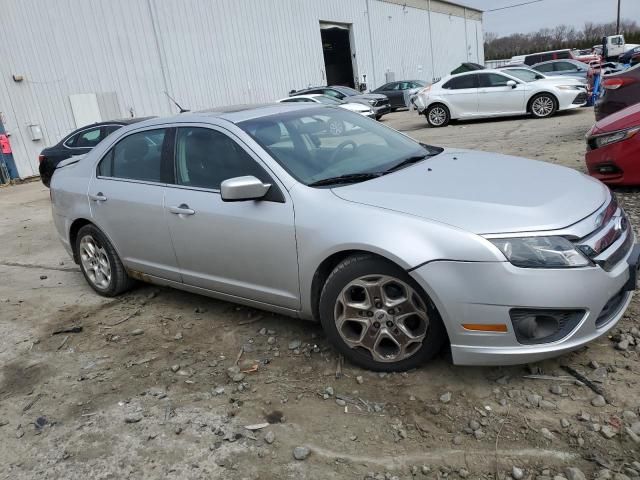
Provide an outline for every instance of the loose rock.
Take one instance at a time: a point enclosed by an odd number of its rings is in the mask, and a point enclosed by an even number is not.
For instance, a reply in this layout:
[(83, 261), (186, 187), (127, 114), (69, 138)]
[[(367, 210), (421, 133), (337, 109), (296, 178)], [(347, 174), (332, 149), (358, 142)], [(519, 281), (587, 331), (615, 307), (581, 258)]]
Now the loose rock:
[(294, 448), (293, 453), (293, 457), (297, 460), (301, 461), (307, 459), (311, 452), (310, 452), (309, 448), (301, 446)]
[(592, 399), (591, 402), (592, 406), (597, 407), (602, 407), (606, 406), (606, 401), (602, 395), (598, 395)]
[(266, 432), (264, 439), (267, 444), (273, 444), (275, 440), (275, 435), (273, 431), (270, 431)]
[(298, 349), (301, 345), (302, 344), (301, 340), (294, 340), (290, 342), (288, 346), (289, 350), (294, 350)]
[(512, 469), (511, 475), (514, 480), (522, 480), (524, 477), (524, 471), (521, 469), (515, 466)]
[(443, 403), (449, 403), (451, 400), (452, 396), (451, 392), (447, 392), (440, 396), (440, 401)]
[(140, 422), (142, 420), (143, 416), (141, 412), (135, 412), (125, 415), (124, 421), (129, 424), (136, 423)]
[(565, 476), (566, 476), (568, 480), (586, 480), (586, 476), (585, 475), (580, 469), (574, 467), (570, 467), (565, 469)]

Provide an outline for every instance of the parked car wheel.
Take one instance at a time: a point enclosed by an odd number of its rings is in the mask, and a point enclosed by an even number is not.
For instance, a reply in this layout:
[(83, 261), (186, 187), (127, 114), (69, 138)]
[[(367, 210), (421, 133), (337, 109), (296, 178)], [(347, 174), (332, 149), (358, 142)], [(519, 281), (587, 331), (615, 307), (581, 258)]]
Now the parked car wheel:
[(432, 127), (436, 128), (443, 127), (448, 125), (450, 121), (450, 113), (448, 109), (445, 105), (441, 104), (432, 104), (427, 110), (425, 114), (428, 124)]
[(95, 225), (86, 225), (80, 229), (77, 236), (75, 248), (82, 272), (89, 285), (100, 295), (108, 297), (116, 296), (131, 288), (134, 282), (128, 275), (113, 246), (102, 232)]
[(345, 130), (345, 128), (344, 123), (340, 120), (334, 119), (329, 122), (328, 127), (330, 133), (334, 136), (339, 136), (343, 134)]
[(350, 257), (338, 264), (329, 276), (322, 291), (319, 306), (320, 318), (326, 335), (339, 352), (353, 363), (364, 368), (377, 371), (402, 371), (420, 366), (439, 352), (446, 338), (444, 326), (435, 308), (417, 283), (404, 270), (389, 262), (376, 256), (363, 254)]
[(529, 109), (532, 115), (536, 118), (546, 118), (552, 116), (557, 111), (558, 105), (557, 100), (550, 94), (543, 93), (535, 96), (531, 100)]

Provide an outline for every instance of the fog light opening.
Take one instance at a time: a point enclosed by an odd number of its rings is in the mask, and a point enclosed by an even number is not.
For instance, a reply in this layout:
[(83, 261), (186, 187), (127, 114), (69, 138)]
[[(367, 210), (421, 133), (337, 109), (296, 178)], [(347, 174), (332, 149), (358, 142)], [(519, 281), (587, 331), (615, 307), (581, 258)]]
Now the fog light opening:
[(562, 339), (568, 335), (579, 323), (584, 316), (585, 310), (545, 310), (523, 309), (512, 309), (510, 314), (515, 335), (519, 343), (524, 344), (537, 344), (554, 342)]
[(529, 316), (524, 318), (517, 323), (516, 329), (526, 338), (534, 340), (537, 340), (548, 337), (557, 332), (560, 327), (558, 319), (552, 317), (547, 315), (537, 315), (533, 316)]

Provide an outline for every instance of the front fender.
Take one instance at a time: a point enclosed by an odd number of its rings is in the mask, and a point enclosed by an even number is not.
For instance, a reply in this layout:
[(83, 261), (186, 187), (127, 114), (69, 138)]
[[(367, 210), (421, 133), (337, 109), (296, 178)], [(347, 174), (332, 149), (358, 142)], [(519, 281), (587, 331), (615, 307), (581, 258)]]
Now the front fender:
[(495, 262), (505, 261), (504, 256), (489, 242), (480, 236), (449, 225), (406, 214), (345, 200), (336, 196), (328, 189), (313, 189), (301, 186), (293, 189), (291, 193), (295, 208), (302, 313), (304, 317), (311, 313), (312, 284), (315, 273), (325, 260), (336, 253), (355, 250), (370, 252), (386, 258), (407, 271), (433, 261), (442, 260)]

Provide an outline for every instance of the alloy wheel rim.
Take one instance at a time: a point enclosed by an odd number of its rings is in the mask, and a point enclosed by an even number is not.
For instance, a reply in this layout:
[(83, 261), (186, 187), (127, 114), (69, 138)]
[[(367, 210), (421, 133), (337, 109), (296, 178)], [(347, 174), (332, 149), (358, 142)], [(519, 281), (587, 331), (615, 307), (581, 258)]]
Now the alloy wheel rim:
[(338, 121), (334, 121), (329, 124), (329, 129), (332, 134), (332, 135), (337, 136), (342, 134), (343, 133), (343, 129), (339, 122)]
[(106, 251), (103, 246), (98, 243), (92, 235), (86, 235), (81, 239), (79, 249), (81, 264), (90, 282), (99, 289), (107, 289), (111, 282), (111, 265)]
[(552, 112), (553, 108), (553, 100), (548, 97), (539, 97), (534, 101), (533, 105), (533, 109), (537, 116), (543, 117), (548, 115)]
[(399, 362), (412, 356), (419, 351), (427, 334), (430, 322), (426, 306), (415, 290), (406, 283), (390, 276), (382, 275), (367, 275), (351, 281), (342, 289), (335, 303), (334, 317), (339, 335), (350, 348), (368, 352), (375, 361), (385, 363)]
[(442, 125), (445, 121), (446, 117), (446, 112), (440, 107), (436, 107), (429, 112), (429, 119), (431, 123), (438, 126)]

